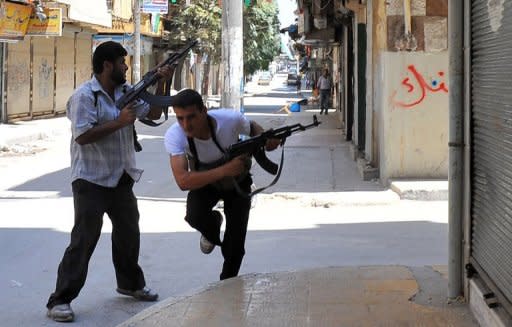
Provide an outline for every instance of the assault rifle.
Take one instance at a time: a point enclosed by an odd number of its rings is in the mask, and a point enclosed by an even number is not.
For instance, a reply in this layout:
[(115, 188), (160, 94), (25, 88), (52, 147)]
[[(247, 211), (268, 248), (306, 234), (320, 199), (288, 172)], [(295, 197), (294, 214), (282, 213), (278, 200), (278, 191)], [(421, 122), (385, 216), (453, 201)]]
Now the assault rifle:
[[(165, 115), (166, 121), (168, 117), (167, 107), (172, 105), (172, 98), (169, 94), (170, 88), (170, 83), (167, 83), (166, 88), (166, 95), (158, 96), (160, 95), (153, 95), (146, 91), (149, 87), (154, 85), (160, 78), (157, 74), (158, 69), (166, 65), (176, 65), (179, 60), (187, 54), (190, 49), (197, 45), (198, 41), (194, 40), (189, 43), (178, 51), (173, 53), (164, 61), (158, 65), (152, 70), (146, 73), (139, 82), (126, 90), (123, 96), (116, 101), (116, 107), (121, 110), (130, 103), (140, 98), (141, 99), (150, 104), (164, 107), (163, 111)], [(140, 120), (143, 122), (151, 126), (157, 126), (160, 125), (150, 120)]]
[(228, 161), (238, 156), (245, 154), (252, 155), (256, 160), (256, 161), (264, 170), (273, 175), (277, 175), (279, 166), (267, 158), (265, 152), (265, 145), (268, 139), (281, 139), (281, 146), (284, 146), (284, 143), (287, 137), (298, 131), (304, 131), (307, 129), (318, 126), (320, 123), (317, 119), (316, 114), (313, 117), (313, 123), (307, 125), (297, 124), (281, 127), (277, 129), (270, 129), (258, 135), (231, 145), (228, 148), (225, 155), (226, 156), (225, 160)]
[[(277, 129), (270, 129), (258, 135), (231, 145), (228, 148), (223, 158), (226, 162), (238, 156), (246, 154), (254, 157), (257, 163), (266, 171), (271, 174), (276, 176), (272, 182), (265, 187), (256, 190), (247, 195), (250, 197), (275, 184), (279, 177), (283, 166), (284, 152), (284, 143), (289, 136), (296, 132), (301, 131), (318, 126), (321, 122), (318, 121), (316, 115), (313, 115), (313, 123), (307, 125), (297, 124), (281, 127)], [(268, 139), (280, 139), (281, 141), (282, 150), (281, 161), (279, 165), (268, 159), (265, 153), (265, 145)], [(236, 186), (238, 193), (242, 193), (237, 184)]]

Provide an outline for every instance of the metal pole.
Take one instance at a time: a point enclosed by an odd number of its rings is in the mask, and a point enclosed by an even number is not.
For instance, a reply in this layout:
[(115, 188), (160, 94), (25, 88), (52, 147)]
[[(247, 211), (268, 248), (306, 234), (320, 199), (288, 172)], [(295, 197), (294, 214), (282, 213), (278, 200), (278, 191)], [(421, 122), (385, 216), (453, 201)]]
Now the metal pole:
[(224, 73), (224, 83), (222, 87), (221, 106), (225, 108), (231, 108), (237, 110), (243, 111), (243, 94), (244, 90), (243, 71), (243, 1), (222, 1), (222, 57)]
[(135, 40), (134, 41), (133, 68), (132, 75), (134, 80), (131, 82), (136, 83), (140, 80), (141, 76), (140, 65), (141, 45), (140, 26), (140, 0), (134, 0), (133, 10), (134, 24), (134, 36)]
[[(471, 246), (471, 238), (470, 240), (471, 231), (471, 149), (472, 145), (471, 140), (471, 68), (471, 10), (470, 0), (464, 0), (464, 74), (464, 138), (465, 142), (464, 153), (464, 168), (463, 209), (463, 237), (466, 241), (464, 244), (464, 250), (463, 265), (469, 261)], [(463, 286), (464, 294), (469, 294), (469, 284), (466, 277), (464, 279)]]
[(449, 83), (450, 87), (449, 100), (449, 172), (448, 176), (449, 186), (449, 224), (448, 228), (449, 244), (448, 283), (448, 298), (456, 298), (462, 294), (463, 267), (463, 239), (462, 235), (463, 226), (462, 201), (463, 197), (464, 145), (464, 66), (463, 52), (464, 28), (464, 5), (463, 0), (450, 0), (448, 4), (448, 34), (449, 56)]
[(7, 123), (7, 114), (5, 104), (5, 93), (6, 87), (5, 82), (6, 84), (5, 73), (5, 67), (6, 63), (5, 56), (7, 52), (6, 47), (7, 49), (7, 47), (6, 43), (0, 43), (0, 95), (1, 93), (0, 100), (0, 124), (3, 123)]
[(405, 23), (404, 26), (405, 28), (404, 33), (406, 36), (410, 34), (412, 29), (411, 26), (412, 26), (411, 7), (411, 0), (405, 0), (403, 1), (404, 15), (404, 19)]

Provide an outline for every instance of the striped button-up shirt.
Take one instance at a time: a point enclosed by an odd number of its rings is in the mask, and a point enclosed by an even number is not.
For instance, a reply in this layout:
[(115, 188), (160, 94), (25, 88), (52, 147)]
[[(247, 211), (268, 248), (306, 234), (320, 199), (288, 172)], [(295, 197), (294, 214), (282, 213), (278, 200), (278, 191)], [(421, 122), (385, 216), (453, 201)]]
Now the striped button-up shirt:
[[(139, 180), (143, 171), (136, 168), (133, 129), (132, 125), (126, 126), (110, 134), (95, 142), (83, 145), (78, 144), (75, 139), (93, 127), (117, 119), (120, 113), (113, 99), (103, 89), (97, 79), (94, 77), (77, 88), (67, 103), (67, 116), (70, 120), (72, 136), (70, 149), (71, 155), (71, 180), (83, 179), (95, 184), (106, 187), (115, 187), (125, 171), (136, 181)], [(149, 105), (141, 101), (134, 106), (138, 118), (144, 118), (149, 113)], [(120, 98), (123, 94), (123, 85), (115, 88), (115, 99)]]

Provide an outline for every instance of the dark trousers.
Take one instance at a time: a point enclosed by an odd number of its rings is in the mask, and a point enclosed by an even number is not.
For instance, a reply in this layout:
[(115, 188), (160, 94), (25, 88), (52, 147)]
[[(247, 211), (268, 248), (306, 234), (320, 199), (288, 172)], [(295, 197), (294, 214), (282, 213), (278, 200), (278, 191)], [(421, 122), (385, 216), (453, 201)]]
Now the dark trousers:
[(142, 270), (138, 264), (140, 237), (140, 233), (138, 224), (139, 216), (137, 201), (132, 189), (134, 181), (125, 173), (115, 188), (107, 188), (79, 179), (72, 182), (75, 216), (70, 243), (66, 250), (59, 266), (55, 292), (51, 294), (47, 304), (48, 309), (59, 304), (69, 303), (77, 297), (86, 280), (89, 261), (99, 239), (103, 222), (103, 216), (106, 212), (112, 221), (112, 256), (118, 287), (129, 290), (137, 290), (145, 287), (145, 280)]
[(330, 90), (328, 89), (320, 89), (320, 105), (321, 109), (320, 114), (321, 114), (325, 111), (326, 115), (328, 113), (329, 101), (330, 94)]
[[(189, 192), (187, 198), (186, 221), (203, 235), (211, 242), (217, 245), (221, 246), (221, 250), (224, 260), (222, 271), (220, 275), (221, 280), (237, 276), (245, 253), (245, 241), (251, 203), (250, 199), (244, 197), (234, 190), (220, 191), (211, 185), (195, 190)], [(223, 241), (220, 240), (220, 227), (217, 222), (216, 215), (211, 211), (221, 198), (224, 202), (224, 212), (226, 220), (226, 226)], [(249, 193), (252, 182), (251, 178), (247, 176), (239, 185), (242, 191)]]

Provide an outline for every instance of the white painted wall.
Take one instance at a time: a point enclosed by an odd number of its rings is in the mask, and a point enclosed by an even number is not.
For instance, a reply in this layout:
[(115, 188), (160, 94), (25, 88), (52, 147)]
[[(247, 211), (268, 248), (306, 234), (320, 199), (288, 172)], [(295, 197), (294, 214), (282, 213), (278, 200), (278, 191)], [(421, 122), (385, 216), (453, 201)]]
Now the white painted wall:
[(378, 73), (374, 87), (381, 85), (380, 90), (376, 92), (376, 105), (379, 124), (379, 145), (380, 177), (382, 182), (385, 186), (390, 178), (447, 178), (448, 172), (448, 121), (449, 117), (448, 96), (449, 89), (448, 80), (448, 51), (437, 53), (397, 53), (385, 52), (381, 54)]

